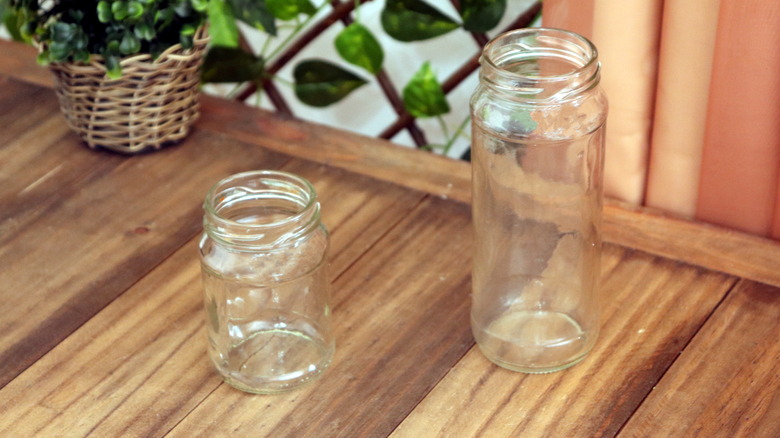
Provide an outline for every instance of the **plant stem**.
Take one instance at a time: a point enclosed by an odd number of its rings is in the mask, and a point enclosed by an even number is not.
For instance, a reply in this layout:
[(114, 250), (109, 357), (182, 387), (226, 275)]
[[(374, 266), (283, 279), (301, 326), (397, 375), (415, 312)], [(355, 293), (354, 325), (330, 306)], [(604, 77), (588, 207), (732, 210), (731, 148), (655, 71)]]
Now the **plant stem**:
[(307, 17), (303, 22), (297, 24), (291, 34), (287, 36), (283, 42), (278, 46), (274, 50), (266, 59), (270, 60), (280, 53), (300, 32), (303, 28), (309, 24), (314, 18), (329, 2), (325, 1), (319, 6), (318, 6), (315, 12)]
[(232, 100), (243, 84), (244, 83), (236, 83), (231, 90), (226, 93), (226, 96), (230, 99)]
[(360, 21), (360, 9), (359, 9), (361, 4), (360, 0), (354, 0), (354, 5), (355, 3), (353, 10), (355, 14), (355, 19), (353, 20), (359, 23)]
[(278, 75), (274, 75), (269, 78), (274, 82), (280, 83), (289, 87), (292, 88), (294, 87), (294, 83), (285, 79)]
[(464, 134), (464, 130), (466, 126), (470, 119), (470, 116), (467, 115), (465, 119), (461, 123), (457, 129), (452, 137), (447, 142), (444, 147), (443, 152), (444, 155), (447, 155), (450, 149), (454, 143), (457, 138), (462, 134)]
[(444, 139), (449, 139), (449, 131), (447, 126), (446, 123), (441, 115), (439, 115), (436, 117), (442, 131)]
[(273, 39), (270, 35), (266, 34), (266, 37), (262, 47), (260, 53), (263, 58), (264, 59), (268, 59), (267, 58), (266, 54), (269, 49), (270, 48), (272, 39)]

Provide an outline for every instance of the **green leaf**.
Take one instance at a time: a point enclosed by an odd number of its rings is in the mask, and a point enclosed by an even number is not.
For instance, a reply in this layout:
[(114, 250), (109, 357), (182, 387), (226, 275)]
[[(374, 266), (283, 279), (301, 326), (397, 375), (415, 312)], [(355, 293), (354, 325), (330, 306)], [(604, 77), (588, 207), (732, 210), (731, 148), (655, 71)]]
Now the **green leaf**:
[(68, 14), (73, 20), (73, 22), (77, 23), (81, 23), (84, 17), (84, 11), (80, 10), (70, 10), (69, 9)]
[(77, 29), (77, 31), (73, 38), (72, 37), (71, 43), (74, 49), (78, 51), (86, 51), (89, 42), (89, 38), (87, 34), (81, 29)]
[(194, 36), (197, 30), (197, 29), (194, 25), (190, 24), (187, 24), (183, 25), (180, 31), (180, 34), (186, 36)]
[(144, 7), (140, 2), (136, 1), (129, 1), (127, 7), (128, 17), (135, 20), (143, 16), (144, 12)]
[(356, 89), (365, 84), (366, 80), (329, 62), (321, 60), (306, 60), (295, 66), (294, 73), (294, 86), (295, 94), (302, 103), (317, 107), (324, 107), (339, 101)]
[(456, 22), (421, 0), (387, 0), (381, 14), (382, 25), (387, 34), (397, 40), (406, 42), (423, 40), (436, 37), (447, 33), (459, 27)]
[(87, 63), (90, 61), (90, 54), (88, 51), (84, 50), (80, 50), (75, 53), (73, 57), (74, 61), (82, 62)]
[(107, 76), (112, 79), (117, 79), (121, 77), (121, 67), (120, 63), (119, 58), (113, 55), (104, 54), (105, 63), (107, 70)]
[(450, 108), (448, 104), (444, 93), (430, 66), (430, 62), (425, 62), (403, 89), (403, 99), (406, 110), (412, 115), (419, 118), (434, 117), (449, 112)]
[(503, 16), (506, 9), (506, 0), (461, 0), (461, 13), (464, 29), (473, 32), (486, 32), (494, 28), (500, 21)]
[(281, 20), (287, 21), (295, 19), (301, 14), (311, 15), (315, 13), (316, 9), (309, 0), (266, 0), (266, 6), (273, 16)]
[[(168, 8), (160, 9), (155, 14), (154, 20), (155, 28), (159, 31), (165, 29), (174, 21), (175, 13), (172, 8)], [(210, 2), (213, 4), (221, 2)]]
[(112, 17), (111, 7), (107, 1), (103, 0), (98, 3), (97, 8), (98, 20), (102, 23), (107, 23), (111, 21)]
[(205, 12), (207, 9), (209, 4), (209, 0), (192, 0), (191, 2), (194, 9), (199, 12)]
[(122, 39), (119, 45), (119, 52), (125, 55), (135, 54), (140, 50), (141, 46), (139, 39), (134, 35), (134, 33), (128, 30), (124, 34)]
[(51, 61), (50, 52), (48, 49), (44, 49), (38, 54), (37, 59), (36, 58), (38, 64), (45, 66), (49, 65)]
[(265, 74), (264, 61), (261, 57), (258, 57), (239, 48), (232, 48), (215, 46), (210, 48), (204, 60), (201, 76), (202, 82), (239, 82), (254, 81), (263, 78)]
[(120, 45), (119, 41), (115, 40), (112, 40), (108, 42), (106, 50), (112, 54), (116, 54), (120, 53), (119, 47)]
[(71, 24), (62, 22), (56, 22), (52, 27), (52, 40), (58, 42), (65, 42), (69, 41), (73, 38), (76, 33), (77, 27), (75, 24)]
[(21, 22), (17, 14), (11, 13), (7, 13), (4, 18), (3, 22), (12, 38), (16, 41), (30, 41), (26, 39), (21, 31)]
[(382, 66), (384, 56), (382, 47), (370, 31), (365, 27), (359, 23), (355, 22), (342, 30), (337, 36), (334, 42), (337, 50), (341, 57), (348, 62), (363, 68), (374, 74), (378, 73)]
[(211, 36), (211, 43), (215, 46), (234, 47), (238, 47), (239, 34), (232, 8), (227, 2), (216, 0), (209, 1), (208, 14), (210, 25), (209, 32)]
[(235, 14), (235, 17), (255, 28), (263, 30), (269, 34), (275, 36), (277, 31), (274, 15), (269, 10), (265, 0), (228, 0)]
[(119, 21), (124, 20), (128, 15), (128, 9), (127, 2), (123, 1), (116, 1), (111, 4), (111, 9), (113, 16), (114, 20)]
[(134, 26), (134, 32), (137, 38), (142, 39), (140, 40), (150, 41), (154, 39), (156, 35), (154, 28), (150, 25), (146, 23), (142, 23)]
[(50, 59), (55, 62), (62, 61), (66, 61), (70, 52), (70, 48), (69, 44), (65, 41), (52, 41), (50, 45), (49, 44)]
[[(194, 45), (194, 38), (191, 36), (183, 34), (181, 34), (180, 33), (179, 42), (184, 49), (190, 49), (195, 46)], [(156, 54), (155, 57), (157, 56)]]
[(21, 36), (23, 41), (32, 42), (34, 36), (37, 32), (36, 24), (32, 22), (20, 22), (19, 28), (19, 32)]

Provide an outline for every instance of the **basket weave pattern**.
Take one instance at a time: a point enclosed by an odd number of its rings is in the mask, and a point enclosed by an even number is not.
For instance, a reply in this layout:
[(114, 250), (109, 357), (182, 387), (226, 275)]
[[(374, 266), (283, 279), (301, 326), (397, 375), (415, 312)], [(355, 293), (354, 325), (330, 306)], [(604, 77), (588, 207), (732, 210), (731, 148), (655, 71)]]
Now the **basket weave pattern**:
[(124, 153), (133, 153), (160, 148), (165, 144), (183, 139), (188, 133), (191, 125), (199, 116), (199, 97), (200, 66), (208, 39), (205, 29), (200, 29), (195, 36), (193, 48), (185, 50), (178, 44), (171, 47), (154, 60), (148, 53), (121, 59), (122, 77), (118, 79), (108, 79), (102, 57), (93, 55), (89, 63), (54, 63), (49, 66), (55, 77), (55, 87), (61, 108), (71, 129), (77, 132), (90, 148), (102, 147)]

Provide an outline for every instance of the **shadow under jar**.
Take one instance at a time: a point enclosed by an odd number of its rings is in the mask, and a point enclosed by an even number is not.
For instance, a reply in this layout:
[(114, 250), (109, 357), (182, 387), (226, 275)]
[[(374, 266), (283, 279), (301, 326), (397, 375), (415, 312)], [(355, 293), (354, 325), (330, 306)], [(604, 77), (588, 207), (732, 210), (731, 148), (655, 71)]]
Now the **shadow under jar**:
[(226, 382), (239, 389), (255, 393), (277, 393), (295, 388), (318, 377), (328, 367), (334, 352), (334, 341), (331, 330), (326, 262), (329, 239), (327, 231), (320, 220), (320, 208), (314, 188), (304, 179), (288, 173), (275, 171), (255, 171), (234, 175), (219, 182), (208, 193), (204, 203), (204, 233), (200, 242), (200, 249), (207, 320), (208, 352), (213, 365)]
[(481, 60), (480, 83), (471, 99), (472, 130), (473, 194), (472, 209), (475, 239), (471, 320), (473, 333), (483, 354), (497, 365), (520, 372), (543, 373), (564, 369), (580, 361), (593, 347), (599, 328), (599, 308), (597, 293), (600, 277), (603, 154), (607, 101), (599, 86), (599, 67), (596, 48), (586, 39), (573, 33), (556, 29), (531, 28), (504, 33), (485, 46)]

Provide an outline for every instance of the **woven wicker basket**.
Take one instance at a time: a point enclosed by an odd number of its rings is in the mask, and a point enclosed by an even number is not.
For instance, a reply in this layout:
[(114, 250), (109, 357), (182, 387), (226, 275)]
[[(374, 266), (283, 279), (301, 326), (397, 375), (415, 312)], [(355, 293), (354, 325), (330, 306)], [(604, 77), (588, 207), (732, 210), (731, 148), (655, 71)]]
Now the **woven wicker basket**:
[(56, 63), (49, 66), (55, 77), (55, 87), (59, 102), (68, 124), (92, 148), (102, 147), (115, 151), (129, 154), (161, 148), (163, 145), (181, 140), (189, 133), (190, 126), (199, 116), (199, 77), (201, 63), (208, 39), (206, 28), (201, 28), (195, 35), (193, 48), (184, 51), (178, 44), (171, 47), (154, 60), (148, 53), (121, 59), (122, 77), (118, 79), (108, 79), (102, 57), (94, 55), (89, 63)]

